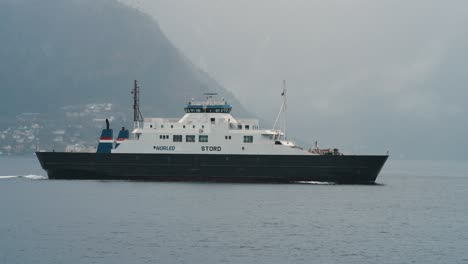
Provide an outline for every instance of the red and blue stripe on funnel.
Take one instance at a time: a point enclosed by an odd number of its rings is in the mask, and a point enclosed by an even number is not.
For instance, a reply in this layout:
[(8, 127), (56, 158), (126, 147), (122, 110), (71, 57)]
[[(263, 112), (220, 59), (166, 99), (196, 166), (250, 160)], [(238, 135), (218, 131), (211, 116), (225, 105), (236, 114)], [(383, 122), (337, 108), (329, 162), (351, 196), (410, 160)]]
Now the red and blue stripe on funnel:
[(102, 131), (97, 150), (97, 153), (111, 153), (111, 151), (113, 147), (113, 141), (114, 143), (113, 136), (113, 130), (111, 129), (103, 129)]
[(116, 149), (120, 144), (120, 143), (128, 139), (129, 137), (129, 131), (123, 127), (122, 126), (122, 130), (120, 130), (118, 136), (116, 144)]

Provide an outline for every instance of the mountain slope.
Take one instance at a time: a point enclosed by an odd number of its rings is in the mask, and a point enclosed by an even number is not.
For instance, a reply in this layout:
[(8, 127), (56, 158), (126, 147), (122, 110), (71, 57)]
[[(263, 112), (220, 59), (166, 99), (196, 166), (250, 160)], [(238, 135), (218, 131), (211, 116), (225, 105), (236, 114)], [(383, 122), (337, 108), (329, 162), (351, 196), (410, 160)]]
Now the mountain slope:
[(0, 4), (0, 83), (2, 94), (0, 98), (0, 116), (9, 116), (24, 112), (51, 113), (65, 105), (98, 102), (110, 102), (130, 109), (131, 103), (130, 90), (134, 79), (139, 79), (142, 89), (142, 98), (143, 112), (147, 115), (180, 115), (184, 104), (189, 98), (200, 96), (204, 91), (217, 92), (233, 104), (235, 113), (239, 115), (248, 115), (236, 99), (205, 73), (193, 66), (171, 43), (164, 35), (155, 21), (147, 15), (114, 0), (29, 0), (2, 0)]

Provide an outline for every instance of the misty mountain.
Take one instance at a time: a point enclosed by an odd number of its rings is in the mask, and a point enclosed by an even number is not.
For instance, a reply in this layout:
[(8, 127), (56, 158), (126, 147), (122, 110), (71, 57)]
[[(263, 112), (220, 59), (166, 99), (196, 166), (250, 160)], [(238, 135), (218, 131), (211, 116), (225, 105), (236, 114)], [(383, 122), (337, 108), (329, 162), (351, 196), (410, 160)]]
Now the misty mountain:
[(10, 116), (25, 112), (33, 112), (48, 113), (57, 111), (61, 106), (100, 102), (110, 102), (130, 109), (132, 102), (130, 92), (135, 78), (140, 81), (143, 112), (146, 116), (165, 115), (178, 116), (182, 114), (184, 104), (192, 97), (200, 98), (203, 92), (217, 92), (233, 104), (235, 113), (242, 116), (249, 115), (232, 94), (224, 89), (204, 72), (198, 69), (179, 52), (164, 35), (154, 19), (133, 8), (114, 0), (1, 0), (0, 5), (0, 85), (1, 89), (0, 104), (0, 116)]

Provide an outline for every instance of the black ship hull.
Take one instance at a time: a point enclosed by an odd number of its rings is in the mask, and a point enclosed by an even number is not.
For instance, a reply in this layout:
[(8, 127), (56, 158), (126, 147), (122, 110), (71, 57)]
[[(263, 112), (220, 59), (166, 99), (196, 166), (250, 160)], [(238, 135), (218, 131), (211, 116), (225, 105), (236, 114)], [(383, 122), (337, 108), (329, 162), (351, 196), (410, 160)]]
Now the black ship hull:
[(337, 155), (241, 155), (201, 154), (126, 154), (51, 152), (36, 152), (37, 156), (43, 169), (47, 171), (49, 179), (88, 179), (113, 180), (182, 181), (233, 182), (249, 182), (286, 183), (304, 181), (312, 181), (331, 182), (345, 184), (370, 184), (374, 183), (388, 156)]

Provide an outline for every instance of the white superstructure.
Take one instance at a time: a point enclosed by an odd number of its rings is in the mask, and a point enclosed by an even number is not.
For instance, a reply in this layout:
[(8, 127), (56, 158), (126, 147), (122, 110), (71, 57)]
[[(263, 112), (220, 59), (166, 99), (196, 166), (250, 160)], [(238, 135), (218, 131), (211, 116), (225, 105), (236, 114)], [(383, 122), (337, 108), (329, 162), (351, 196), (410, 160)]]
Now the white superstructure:
[(201, 154), (252, 154), (275, 155), (318, 155), (296, 146), (293, 142), (286, 140), (284, 134), (281, 130), (265, 129), (260, 129), (258, 119), (236, 119), (230, 113), (232, 108), (225, 100), (215, 101), (210, 94), (205, 102), (190, 101), (185, 108), (186, 115), (179, 119), (157, 118), (144, 118), (142, 124), (138, 124), (132, 132), (133, 138), (120, 142), (119, 146), (112, 150), (112, 153), (146, 153)]

